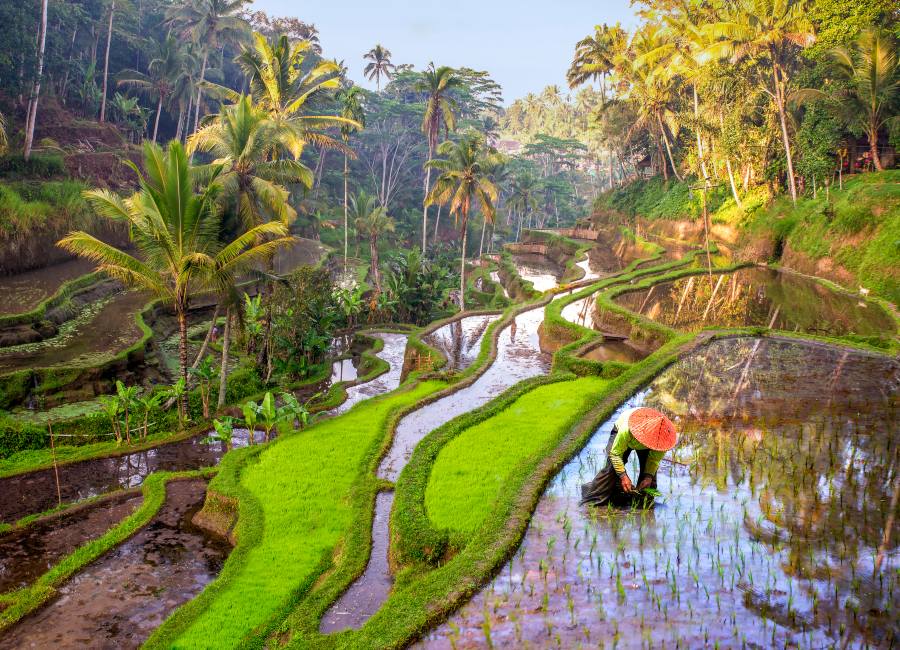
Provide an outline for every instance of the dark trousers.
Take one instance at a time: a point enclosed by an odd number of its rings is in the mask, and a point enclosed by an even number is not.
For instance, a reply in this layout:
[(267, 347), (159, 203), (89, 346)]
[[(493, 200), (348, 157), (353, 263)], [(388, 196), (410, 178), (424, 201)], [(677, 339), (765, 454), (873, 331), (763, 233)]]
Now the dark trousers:
[[(614, 440), (618, 432), (615, 425), (611, 432), (607, 448), (607, 463), (591, 482), (581, 485), (582, 498), (581, 502), (601, 506), (609, 504), (616, 506), (628, 506), (634, 504), (634, 495), (625, 493), (621, 486), (621, 481), (612, 464), (609, 454)], [(649, 477), (652, 481), (649, 487), (656, 489), (656, 477), (645, 472), (649, 450), (637, 450), (627, 449), (623, 455), (623, 462), (627, 463), (633, 450), (637, 455), (640, 467), (640, 473), (634, 487), (642, 480)]]

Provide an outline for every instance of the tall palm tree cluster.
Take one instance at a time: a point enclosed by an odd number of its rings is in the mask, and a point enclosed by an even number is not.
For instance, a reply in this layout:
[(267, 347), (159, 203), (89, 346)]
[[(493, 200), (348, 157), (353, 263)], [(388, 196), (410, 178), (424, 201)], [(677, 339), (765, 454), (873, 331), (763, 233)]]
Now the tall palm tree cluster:
[[(868, 148), (865, 158), (878, 170), (893, 157), (893, 149), (884, 145), (896, 124), (900, 100), (900, 69), (897, 62), (897, 43), (889, 24), (896, 20), (890, 12), (878, 24), (863, 25), (855, 39), (837, 48), (817, 43), (817, 31), (827, 29), (827, 23), (817, 19), (816, 6), (807, 0), (737, 0), (726, 3), (681, 3), (647, 2), (639, 27), (630, 35), (619, 27), (597, 26), (594, 34), (579, 42), (567, 78), (573, 88), (588, 82), (600, 82), (603, 102), (595, 117), (610, 153), (610, 172), (615, 154), (622, 178), (648, 165), (666, 178), (690, 175), (705, 184), (727, 184), (739, 206), (747, 188), (765, 181), (786, 188), (795, 202), (804, 185), (829, 183), (845, 160), (841, 152), (851, 140)], [(802, 136), (825, 111), (841, 121), (844, 128), (818, 134), (815, 148)], [(865, 142), (858, 142), (853, 135), (863, 134)], [(826, 38), (834, 40), (833, 28)]]
[[(215, 296), (225, 316), (219, 398), (220, 407), (225, 399), (230, 326), (243, 304), (236, 286), (251, 273), (272, 271), (276, 251), (295, 242), (289, 231), (298, 213), (289, 200), (291, 187), (311, 188), (314, 173), (301, 159), (305, 147), (336, 148), (351, 154), (346, 144), (328, 133), (330, 127), (347, 133), (360, 126), (353, 116), (321, 114), (311, 108), (321, 94), (333, 95), (340, 86), (338, 66), (315, 55), (308, 41), (291, 42), (284, 36), (267, 37), (255, 32), (244, 39), (237, 61), (246, 76), (247, 95), (204, 80), (206, 65), (201, 65), (200, 81), (188, 96), (196, 110), (205, 94), (219, 99), (218, 113), (203, 117), (197, 110), (182, 114), (186, 144), (175, 138), (164, 148), (146, 140), (142, 166), (131, 165), (139, 179), (139, 189), (128, 197), (105, 190), (88, 191), (85, 196), (100, 215), (127, 223), (137, 254), (120, 250), (84, 232), (74, 232), (59, 242), (61, 247), (97, 263), (99, 269), (130, 287), (145, 290), (173, 307), (179, 326), (181, 379), (187, 385), (189, 373), (187, 315), (191, 300), (201, 294)], [(173, 32), (191, 34), (196, 31), (216, 44), (227, 34), (238, 34), (233, 14), (240, 3), (223, 4), (217, 0), (197, 0), (192, 4), (172, 8), (170, 18)], [(181, 54), (172, 32), (161, 45), (158, 57), (149, 62), (147, 75), (130, 70), (126, 83), (155, 94), (161, 106), (185, 78), (177, 63)], [(193, 163), (194, 154), (201, 154), (204, 162)]]

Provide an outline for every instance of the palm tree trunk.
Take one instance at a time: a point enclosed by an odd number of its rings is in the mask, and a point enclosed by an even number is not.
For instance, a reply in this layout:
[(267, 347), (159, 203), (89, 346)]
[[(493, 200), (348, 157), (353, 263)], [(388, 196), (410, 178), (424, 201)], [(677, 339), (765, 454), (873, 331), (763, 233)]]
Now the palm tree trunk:
[[(187, 387), (187, 373), (188, 375), (187, 357), (188, 353), (187, 348), (188, 343), (186, 314), (183, 306), (176, 306), (180, 336), (179, 351), (180, 373), (186, 387)], [(188, 397), (186, 388), (182, 396), (180, 408), (186, 421), (188, 417)]]
[(696, 84), (692, 84), (693, 94), (693, 104), (695, 121), (696, 121), (695, 129), (697, 144), (698, 157), (700, 161), (702, 174), (704, 179), (708, 179), (708, 174), (703, 152), (702, 140), (699, 125), (699, 121), (700, 117), (699, 112), (699, 101)]
[(202, 84), (205, 80), (205, 76), (208, 60), (208, 50), (205, 50), (201, 68), (201, 73), (197, 91), (197, 95), (195, 108), (194, 127), (194, 133), (199, 129), (199, 123), (200, 109), (202, 94)]
[(158, 129), (163, 102), (163, 96), (164, 95), (160, 94), (157, 110), (155, 118), (152, 140), (155, 144), (157, 140)]
[(380, 293), (381, 289), (379, 267), (377, 244), (377, 237), (370, 237), (370, 253), (372, 274), (376, 285), (376, 290)]
[(870, 147), (870, 152), (875, 168), (879, 171), (884, 171), (884, 168), (881, 162), (878, 150), (878, 129), (876, 124), (870, 124), (868, 136)]
[[(431, 167), (426, 168), (425, 191), (425, 199), (423, 202), (423, 215), (422, 238), (422, 253), (426, 253), (427, 243), (427, 216), (428, 208), (427, 199), (430, 189), (430, 183)], [(430, 146), (429, 149), (429, 162), (430, 162), (432, 154)]]
[(60, 100), (64, 106), (66, 103), (66, 94), (75, 48), (75, 42), (78, 30), (77, 24), (73, 31), (68, 58), (68, 63), (60, 87)]
[(212, 337), (212, 334), (216, 326), (218, 316), (220, 312), (221, 304), (217, 304), (213, 314), (211, 323), (200, 349), (191, 367), (192, 368), (197, 368), (205, 355)]
[(460, 310), (465, 312), (465, 271), (466, 255), (467, 233), (467, 215), (464, 215), (462, 219), (462, 243), (461, 254), (460, 277)]
[(28, 104), (26, 120), (26, 129), (24, 151), (24, 156), (25, 160), (29, 160), (32, 150), (37, 110), (40, 92), (46, 41), (48, 6), (48, 0), (43, 0), (38, 43), (38, 59), (37, 74), (34, 82), (32, 86), (32, 96)]
[(797, 198), (797, 192), (789, 137), (787, 129), (786, 115), (784, 103), (784, 98), (782, 84), (779, 78), (779, 71), (773, 54), (773, 75), (775, 87), (775, 91), (774, 96), (779, 117), (782, 134), (783, 144), (786, 156), (788, 181), (793, 203), (796, 204)]
[[(660, 117), (657, 113), (657, 119), (665, 146), (669, 161), (671, 165), (673, 173), (679, 182), (683, 180), (679, 174), (675, 165), (672, 154), (669, 141), (665, 131), (665, 129)], [(664, 160), (662, 165), (665, 165)]]
[(727, 156), (725, 160), (726, 164), (726, 168), (728, 175), (732, 192), (737, 206), (742, 209), (742, 202), (738, 194), (735, 180), (730, 160)]
[(217, 410), (219, 410), (224, 406), (226, 393), (228, 369), (230, 337), (231, 310), (229, 307), (226, 312), (222, 344), (222, 361), (220, 371), (219, 386), (219, 390), (217, 402)]
[(486, 227), (487, 220), (485, 218), (483, 221), (479, 251), (479, 259), (481, 259), (483, 252), (485, 235)]
[(107, 40), (105, 54), (104, 74), (103, 78), (101, 104), (100, 115), (99, 120), (101, 124), (105, 121), (105, 114), (108, 83), (109, 61), (113, 19), (115, 8), (115, 0), (113, 0), (110, 6), (110, 11), (108, 25)]
[(344, 217), (344, 252), (343, 273), (346, 281), (347, 271), (348, 243), (348, 176), (349, 172), (348, 163), (348, 156), (345, 152), (344, 161), (343, 181), (344, 189), (344, 197), (343, 201)]
[(438, 204), (438, 209), (436, 217), (434, 233), (433, 239), (433, 243), (436, 245), (438, 243), (439, 229), (440, 219), (442, 208), (442, 204)]

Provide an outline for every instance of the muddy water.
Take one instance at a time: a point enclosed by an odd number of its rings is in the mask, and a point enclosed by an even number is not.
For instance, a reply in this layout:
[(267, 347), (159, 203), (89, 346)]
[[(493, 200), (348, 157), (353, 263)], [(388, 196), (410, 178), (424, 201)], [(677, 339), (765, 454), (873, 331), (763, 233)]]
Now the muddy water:
[(500, 316), (494, 315), (480, 315), (463, 318), (452, 322), (423, 337), (423, 341), (442, 352), (447, 360), (447, 365), (443, 369), (452, 370), (461, 370), (467, 368), (476, 358), (480, 350), (482, 338), (489, 324)]
[(21, 529), (12, 531), (0, 537), (0, 594), (29, 584), (43, 574), (61, 559), (71, 553), (86, 542), (99, 537), (138, 508), (142, 500), (141, 495), (128, 493), (86, 505), (72, 512), (48, 518)]
[(389, 370), (371, 381), (346, 388), (348, 399), (331, 412), (335, 414), (343, 413), (362, 400), (389, 392), (397, 388), (400, 384), (407, 339), (407, 335), (388, 333), (376, 333), (372, 335), (381, 338), (384, 342), (383, 349), (376, 355), (390, 365)]
[(202, 506), (206, 489), (205, 481), (172, 481), (167, 487), (166, 501), (156, 516), (136, 535), (107, 554), (60, 587), (58, 596), (48, 604), (0, 636), (0, 647), (70, 648), (137, 648), (173, 610), (196, 595), (217, 576), (230, 550), (226, 543), (207, 536), (191, 523), (191, 518)]
[[(896, 499), (900, 441), (900, 364), (895, 360), (827, 346), (745, 338), (713, 343), (672, 366), (624, 406), (649, 405), (669, 412), (681, 432), (681, 442), (662, 464), (658, 477), (661, 495), (653, 511), (619, 511), (579, 506), (579, 486), (605, 464), (605, 451), (616, 414), (603, 424), (583, 451), (555, 477), (540, 502), (520, 549), (494, 580), (447, 623), (432, 632), (422, 644), (438, 648), (484, 647), (487, 631), (495, 647), (602, 647), (714, 647), (896, 647), (900, 636), (897, 595), (900, 590), (900, 523), (885, 531), (892, 497)], [(878, 572), (874, 569), (879, 553), (883, 553)]]
[(65, 262), (40, 269), (9, 276), (0, 277), (0, 296), (3, 296), (3, 303), (0, 310), (3, 314), (17, 314), (27, 312), (35, 308), (39, 303), (53, 295), (63, 283), (92, 272), (96, 266), (91, 262), (81, 258), (76, 258)]
[(341, 597), (328, 611), (321, 621), (320, 629), (324, 634), (358, 626), (353, 623), (360, 619), (365, 620), (375, 614), (386, 599), (393, 584), (388, 558), (389, 536), (389, 519), (394, 499), (394, 493), (385, 491), (377, 494), (372, 534), (373, 534), (371, 555), (364, 574)]
[(139, 292), (123, 292), (108, 300), (88, 306), (81, 316), (62, 325), (57, 336), (35, 343), (0, 349), (0, 374), (28, 368), (41, 368), (59, 366), (97, 365), (132, 345), (141, 338), (142, 333), (135, 321), (135, 316), (147, 302), (147, 296)]
[(523, 280), (531, 282), (536, 290), (540, 292), (546, 291), (557, 286), (563, 274), (564, 270), (547, 257), (535, 254), (512, 255), (513, 262), (518, 273)]
[(864, 302), (852, 295), (834, 291), (810, 279), (776, 270), (753, 267), (729, 273), (715, 273), (711, 276), (695, 276), (657, 285), (647, 289), (622, 295), (614, 299), (617, 303), (666, 325), (688, 331), (696, 331), (708, 326), (773, 326), (778, 329), (830, 335), (858, 334), (863, 335), (889, 335), (895, 332), (893, 320), (882, 308), (873, 303)]
[[(120, 456), (94, 459), (59, 466), (60, 491), (63, 503), (71, 503), (119, 489), (139, 486), (153, 471), (176, 471), (191, 470), (217, 465), (225, 451), (224, 445), (217, 442), (205, 443), (206, 433), (195, 437)], [(42, 512), (57, 506), (57, 490), (53, 468), (0, 479), (0, 523), (11, 523), (26, 515)], [(247, 430), (235, 430), (233, 441), (234, 446), (245, 446), (248, 441)]]
[(626, 363), (633, 363), (641, 360), (647, 356), (647, 352), (637, 347), (627, 340), (606, 340), (592, 347), (581, 356), (586, 359), (603, 362), (610, 361), (614, 361)]

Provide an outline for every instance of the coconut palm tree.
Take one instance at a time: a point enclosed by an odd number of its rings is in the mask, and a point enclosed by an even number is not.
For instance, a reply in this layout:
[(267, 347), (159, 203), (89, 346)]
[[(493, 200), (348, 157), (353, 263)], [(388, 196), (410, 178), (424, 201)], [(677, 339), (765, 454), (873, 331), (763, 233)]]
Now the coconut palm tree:
[(284, 184), (299, 183), (309, 187), (312, 181), (312, 171), (299, 160), (275, 158), (270, 154), (280, 148), (286, 148), (291, 135), (283, 125), (271, 119), (265, 110), (253, 104), (249, 96), (241, 96), (236, 104), (224, 107), (216, 119), (189, 138), (187, 149), (189, 154), (199, 151), (210, 152), (215, 158), (211, 166), (204, 168), (220, 172), (217, 181), (224, 197), (247, 229), (266, 221), (277, 221), (289, 226), (296, 219), (296, 210), (288, 203), (289, 193)]
[[(323, 60), (315, 54), (309, 41), (302, 41), (291, 44), (286, 36), (268, 39), (262, 34), (254, 33), (251, 45), (243, 48), (236, 61), (249, 79), (249, 93), (254, 103), (269, 113), (269, 117), (290, 134), (285, 144), (294, 158), (299, 158), (305, 145), (310, 144), (319, 149), (335, 149), (352, 154), (344, 144), (325, 133), (324, 129), (347, 125), (358, 129), (358, 123), (337, 115), (308, 114), (316, 100), (340, 88), (341, 68), (336, 62)], [(232, 91), (220, 88), (220, 92), (232, 101), (237, 101), (238, 95)]]
[(465, 268), (468, 218), (473, 208), (479, 207), (484, 219), (492, 223), (495, 215), (495, 203), (499, 194), (497, 188), (487, 175), (496, 164), (490, 158), (497, 154), (487, 150), (479, 135), (467, 135), (458, 142), (447, 141), (441, 144), (438, 153), (445, 157), (428, 161), (428, 167), (439, 171), (440, 175), (426, 198), (426, 206), (434, 203), (449, 204), (449, 212), (456, 217), (462, 240), (460, 271), (460, 309), (465, 311)]
[[(872, 159), (878, 171), (883, 169), (877, 145), (879, 130), (900, 122), (897, 111), (900, 106), (900, 72), (896, 40), (887, 32), (871, 29), (862, 32), (852, 48), (836, 48), (830, 52), (838, 77), (846, 82), (846, 88), (836, 94), (837, 104), (847, 123), (864, 131), (868, 137)], [(803, 92), (821, 97), (826, 94), (816, 90), (808, 90)]]
[(379, 237), (384, 233), (393, 232), (396, 224), (383, 207), (379, 206), (375, 197), (368, 195), (364, 192), (360, 192), (357, 196), (351, 198), (351, 212), (357, 232), (367, 237), (370, 245), (370, 252), (371, 272), (377, 291), (381, 293), (381, 281), (379, 265), (379, 257), (377, 245)]
[(159, 122), (163, 107), (167, 104), (187, 74), (187, 67), (185, 51), (174, 36), (170, 33), (164, 40), (156, 43), (156, 53), (149, 63), (146, 74), (136, 70), (127, 69), (122, 71), (118, 74), (118, 85), (137, 88), (158, 100), (152, 135), (152, 141), (157, 142)]
[(375, 79), (378, 92), (380, 92), (380, 81), (382, 76), (389, 80), (393, 75), (396, 68), (391, 62), (391, 51), (378, 44), (364, 55), (364, 59), (370, 61), (366, 66), (364, 70), (364, 74), (368, 80)]
[(421, 128), (426, 137), (428, 145), (428, 162), (426, 162), (425, 193), (426, 199), (423, 206), (422, 250), (425, 254), (427, 243), (427, 229), (428, 197), (430, 189), (431, 166), (427, 163), (432, 160), (442, 128), (446, 134), (455, 129), (456, 121), (455, 113), (458, 108), (456, 100), (452, 97), (452, 91), (463, 84), (462, 80), (451, 67), (443, 66), (436, 68), (432, 63), (423, 73), (422, 78), (416, 85), (416, 90), (426, 93), (426, 104)]
[[(180, 340), (180, 376), (187, 383), (187, 310), (192, 295), (203, 290), (224, 291), (238, 274), (271, 257), (278, 248), (295, 243), (282, 222), (268, 222), (247, 230), (230, 241), (221, 242), (221, 216), (215, 200), (220, 188), (217, 182), (220, 170), (213, 170), (204, 186), (196, 189), (196, 175), (180, 142), (171, 141), (166, 152), (154, 143), (145, 143), (143, 149), (143, 170), (127, 160), (139, 179), (140, 189), (130, 197), (124, 198), (108, 190), (85, 191), (85, 197), (98, 214), (110, 219), (127, 223), (139, 255), (134, 256), (81, 231), (71, 233), (58, 243), (68, 251), (96, 262), (99, 270), (131, 287), (145, 289), (173, 307), (179, 324)], [(185, 394), (180, 407), (186, 415), (187, 401)]]
[[(167, 23), (178, 31), (183, 37), (189, 37), (200, 46), (202, 53), (202, 61), (194, 108), (195, 112), (193, 130), (199, 129), (200, 107), (210, 51), (222, 48), (224, 45), (238, 43), (244, 40), (250, 31), (249, 25), (240, 13), (249, 0), (186, 0), (185, 4), (173, 5), (167, 16)], [(189, 127), (186, 132), (192, 132)]]
[[(341, 91), (338, 96), (341, 107), (341, 116), (349, 121), (341, 126), (341, 135), (345, 145), (349, 146), (350, 135), (356, 130), (349, 122), (354, 122), (365, 129), (365, 112), (362, 101), (363, 97), (362, 90), (355, 85)], [(343, 206), (344, 210), (344, 256), (343, 271), (345, 278), (347, 273), (348, 243), (348, 232), (349, 228), (348, 209), (349, 154), (345, 152), (343, 176), (344, 194)]]
[(606, 77), (615, 70), (615, 56), (627, 47), (627, 32), (617, 23), (612, 27), (605, 24), (595, 26), (595, 32), (593, 36), (589, 36), (577, 43), (573, 60), (566, 77), (571, 89), (590, 81), (599, 79), (601, 83), (601, 101), (605, 103), (606, 93)]
[(725, 20), (705, 25), (704, 29), (713, 43), (706, 48), (706, 55), (718, 58), (729, 58), (734, 62), (749, 58), (761, 66), (768, 65), (770, 74), (766, 91), (772, 99), (778, 114), (786, 158), (788, 182), (792, 199), (796, 203), (797, 193), (786, 108), (792, 63), (797, 49), (806, 47), (814, 42), (815, 37), (812, 26), (807, 16), (809, 6), (807, 0), (738, 0), (727, 6)]

